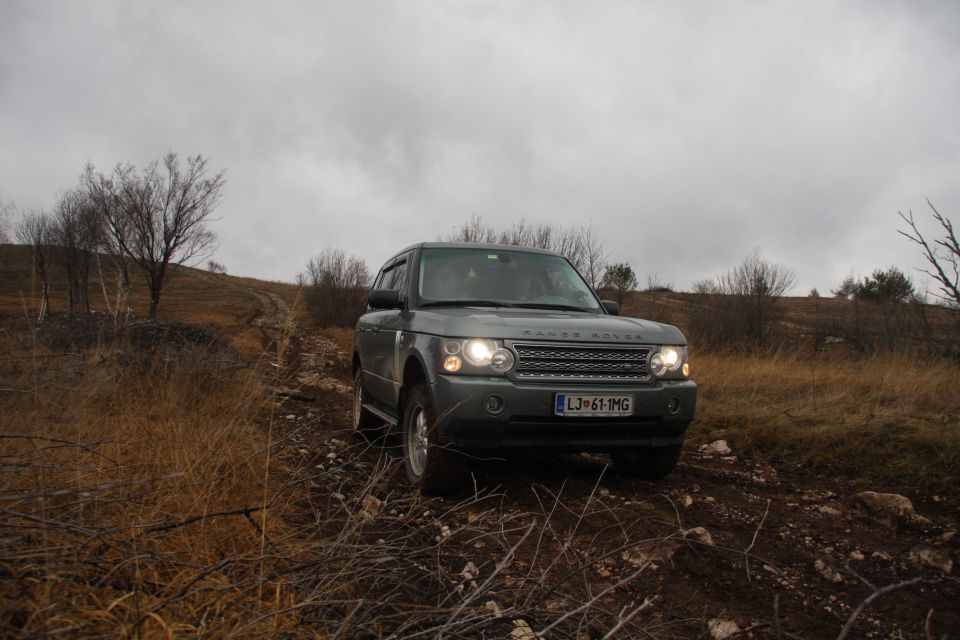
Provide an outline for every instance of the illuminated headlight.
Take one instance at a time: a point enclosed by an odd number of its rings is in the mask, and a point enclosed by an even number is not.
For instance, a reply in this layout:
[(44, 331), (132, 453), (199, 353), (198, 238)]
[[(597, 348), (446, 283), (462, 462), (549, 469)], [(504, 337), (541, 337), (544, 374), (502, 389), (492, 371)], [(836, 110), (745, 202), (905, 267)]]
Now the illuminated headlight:
[(661, 377), (669, 372), (673, 372), (682, 368), (685, 376), (690, 369), (686, 363), (686, 348), (675, 346), (661, 346), (658, 351), (654, 352), (650, 358), (650, 370), (656, 377)]
[[(483, 338), (473, 338), (469, 339), (445, 339), (442, 344), (442, 350), (441, 363), (444, 370), (450, 373), (479, 373), (475, 371), (471, 371), (471, 367), (486, 368), (496, 373), (507, 373), (514, 367), (516, 360), (512, 351), (504, 347), (500, 341)], [(460, 371), (465, 365), (467, 370)]]
[(485, 339), (469, 339), (464, 346), (464, 353), (468, 362), (477, 366), (486, 366), (490, 365), (495, 351), (497, 351), (497, 345), (493, 340)]

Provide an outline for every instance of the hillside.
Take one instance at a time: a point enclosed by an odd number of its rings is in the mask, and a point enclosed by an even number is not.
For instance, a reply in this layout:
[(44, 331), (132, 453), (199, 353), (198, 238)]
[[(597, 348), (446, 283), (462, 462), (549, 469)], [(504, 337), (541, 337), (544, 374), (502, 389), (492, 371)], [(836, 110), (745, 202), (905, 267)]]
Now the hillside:
[[(848, 637), (941, 638), (959, 628), (960, 517), (960, 368), (955, 361), (887, 353), (854, 357), (845, 343), (821, 352), (803, 343), (788, 353), (694, 354), (693, 377), (700, 386), (699, 412), (677, 471), (662, 482), (646, 482), (618, 475), (603, 456), (531, 456), (473, 462), (475, 485), (453, 498), (426, 498), (398, 484), (395, 453), (354, 436), (350, 423), (349, 331), (310, 327), (298, 310), (296, 287), (186, 269), (164, 293), (158, 322), (116, 323), (104, 314), (68, 321), (63, 317), (62, 284), (54, 283), (53, 315), (39, 332), (27, 318), (37, 301), (23, 248), (6, 246), (0, 268), (0, 437), (5, 444), (0, 472), (0, 522), (8, 533), (0, 541), (0, 626), (8, 636), (366, 637), (653, 638), (835, 638), (847, 628)], [(638, 294), (626, 303), (626, 312), (684, 323), (694, 300), (687, 294)], [(787, 299), (797, 337), (811, 334), (808, 318), (825, 308), (848, 312), (852, 304), (833, 300)], [(148, 308), (143, 290), (134, 290), (134, 313)]]

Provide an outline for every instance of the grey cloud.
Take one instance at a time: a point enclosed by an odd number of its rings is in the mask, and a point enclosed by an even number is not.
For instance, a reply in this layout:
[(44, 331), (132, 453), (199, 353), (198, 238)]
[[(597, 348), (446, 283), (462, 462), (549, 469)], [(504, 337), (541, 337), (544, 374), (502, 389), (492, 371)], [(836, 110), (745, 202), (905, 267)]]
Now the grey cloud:
[(500, 227), (524, 217), (575, 226), (592, 222), (606, 238), (611, 257), (684, 286), (735, 264), (755, 247), (799, 272), (801, 294), (814, 285), (826, 292), (852, 269), (864, 272), (889, 264), (920, 265), (914, 250), (896, 235), (897, 209), (922, 210), (927, 195), (947, 214), (960, 210), (960, 129), (955, 116), (960, 91), (958, 9), (949, 2), (775, 3), (300, 3), (37, 3), (22, 1), (0, 7), (0, 189), (23, 207), (48, 206), (56, 189), (72, 184), (87, 159), (104, 168), (122, 160), (142, 164), (169, 149), (208, 155), (213, 166), (227, 168), (229, 181), (221, 209), (219, 259), (236, 273), (291, 280), (310, 256), (330, 244), (377, 262), (399, 245), (440, 235), (475, 214)]

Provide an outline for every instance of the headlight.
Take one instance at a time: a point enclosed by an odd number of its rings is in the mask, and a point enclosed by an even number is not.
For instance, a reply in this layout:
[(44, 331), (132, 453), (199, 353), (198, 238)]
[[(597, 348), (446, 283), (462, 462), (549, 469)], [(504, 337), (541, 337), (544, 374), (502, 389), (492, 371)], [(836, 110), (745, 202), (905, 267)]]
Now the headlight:
[(464, 353), (468, 361), (477, 366), (486, 366), (490, 364), (494, 353), (497, 349), (497, 345), (494, 341), (487, 339), (470, 339), (465, 343)]
[(662, 346), (650, 356), (650, 370), (653, 375), (660, 378), (669, 372), (673, 372), (683, 368), (685, 376), (689, 369), (686, 365), (686, 357), (687, 359), (686, 347), (670, 346)]
[[(465, 363), (469, 365), (463, 373), (471, 373), (470, 366), (489, 369), (496, 373), (505, 373), (511, 370), (515, 364), (515, 357), (511, 350), (504, 347), (500, 341), (483, 338), (473, 338), (469, 339), (447, 339), (443, 341), (441, 363), (444, 370), (450, 373), (460, 372)], [(481, 373), (473, 370), (472, 373)]]

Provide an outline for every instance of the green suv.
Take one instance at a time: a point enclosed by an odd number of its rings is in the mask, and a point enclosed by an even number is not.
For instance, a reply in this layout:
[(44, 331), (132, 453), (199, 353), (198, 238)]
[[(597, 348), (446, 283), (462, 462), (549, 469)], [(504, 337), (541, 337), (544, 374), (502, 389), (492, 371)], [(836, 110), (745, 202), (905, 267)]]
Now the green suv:
[(467, 455), (501, 455), (507, 451), (606, 452), (622, 473), (651, 479), (665, 477), (678, 462), (686, 429), (694, 416), (697, 386), (690, 380), (686, 340), (677, 327), (620, 316), (616, 302), (602, 301), (567, 259), (553, 252), (524, 247), (485, 244), (422, 243), (401, 250), (381, 267), (369, 295), (367, 312), (357, 321), (352, 362), (354, 381), (353, 423), (356, 429), (369, 437), (395, 432), (401, 437), (405, 474), (410, 483), (429, 492), (444, 492), (465, 475)]

